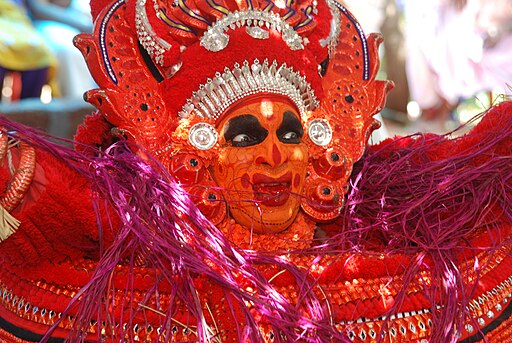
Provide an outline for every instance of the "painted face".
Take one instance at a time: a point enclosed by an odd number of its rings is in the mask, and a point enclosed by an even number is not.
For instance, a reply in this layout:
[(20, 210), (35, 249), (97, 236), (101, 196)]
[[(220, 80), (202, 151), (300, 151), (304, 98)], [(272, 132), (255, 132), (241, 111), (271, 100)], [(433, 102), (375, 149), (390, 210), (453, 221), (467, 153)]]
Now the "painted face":
[(238, 223), (259, 233), (277, 233), (286, 229), (294, 220), (299, 210), (301, 193), (303, 189), (308, 161), (307, 145), (301, 141), (304, 133), (296, 108), (287, 100), (275, 98), (271, 99), (258, 99), (241, 105), (229, 111), (218, 125), (221, 149), (218, 161), (212, 168), (213, 177), (221, 188), (228, 203), (231, 217)]

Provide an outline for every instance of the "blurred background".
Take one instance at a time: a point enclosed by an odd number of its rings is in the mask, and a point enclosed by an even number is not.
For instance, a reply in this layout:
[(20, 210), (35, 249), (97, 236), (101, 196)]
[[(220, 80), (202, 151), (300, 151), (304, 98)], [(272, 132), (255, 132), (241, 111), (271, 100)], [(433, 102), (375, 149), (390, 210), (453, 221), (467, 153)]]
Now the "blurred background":
[(44, 130), (52, 134), (71, 139), (78, 124), (82, 121), (84, 116), (92, 112), (93, 108), (83, 101), (83, 92), (96, 87), (79, 50), (75, 48), (72, 42), (74, 36), (82, 32), (92, 32), (92, 24), (88, 0), (0, 0), (0, 112), (15, 120)]
[[(343, 4), (358, 18), (365, 32), (381, 32), (385, 39), (380, 51), (381, 65), (379, 78), (393, 80), (395, 87), (388, 96), (387, 105), (380, 115), (384, 128), (371, 138), (375, 142), (390, 136), (423, 132), (446, 133), (467, 122), (475, 115), (512, 94), (512, 0), (342, 0)], [(88, 0), (0, 0), (0, 112), (16, 120), (42, 129), (57, 136), (71, 138), (79, 122), (94, 109), (82, 100), (84, 91), (96, 87), (78, 50), (73, 46), (72, 39), (79, 32), (91, 32), (92, 28)]]
[[(390, 135), (405, 135), (419, 132), (448, 133), (463, 124), (492, 105), (504, 100), (512, 94), (512, 0), (342, 0), (359, 20), (365, 32), (381, 32), (385, 39), (380, 51), (381, 63), (381, 78), (393, 80), (395, 87), (389, 95), (386, 107), (381, 114)], [(459, 135), (476, 123), (471, 122)]]

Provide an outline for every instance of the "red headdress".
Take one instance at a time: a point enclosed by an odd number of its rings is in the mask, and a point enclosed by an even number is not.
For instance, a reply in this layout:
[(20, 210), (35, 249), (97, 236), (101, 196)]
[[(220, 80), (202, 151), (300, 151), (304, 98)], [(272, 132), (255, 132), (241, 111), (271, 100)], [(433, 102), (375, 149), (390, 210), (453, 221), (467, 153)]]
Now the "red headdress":
[[(150, 0), (129, 2), (119, 1), (105, 5), (92, 3), (96, 24), (94, 35), (79, 35), (75, 42), (84, 54), (93, 75), (100, 88), (87, 93), (87, 98), (113, 127), (111, 133), (126, 137), (158, 158), (175, 177), (187, 184), (192, 180), (203, 187), (192, 187), (188, 190), (196, 195), (196, 203), (213, 223), (220, 223), (226, 215), (223, 202), (209, 202), (207, 197), (220, 199), (222, 195), (212, 187), (205, 191), (205, 186), (215, 186), (207, 168), (217, 154), (217, 133), (214, 127), (229, 107), (243, 99), (259, 94), (286, 96), (298, 107), (307, 135), (306, 141), (310, 150), (310, 168), (302, 208), (312, 219), (324, 221), (336, 218), (343, 203), (344, 187), (354, 162), (362, 155), (369, 133), (380, 125), (371, 117), (382, 108), (389, 83), (375, 80), (378, 67), (377, 48), (382, 38), (376, 34), (365, 37), (359, 24), (349, 12), (336, 1), (202, 1), (165, 1)], [(77, 138), (98, 136), (94, 129), (83, 128)]]
[[(377, 125), (372, 116), (382, 107), (389, 82), (376, 81), (378, 34), (365, 37), (352, 15), (336, 1), (177, 0), (173, 3), (155, 0), (92, 1), (95, 29), (93, 35), (79, 35), (76, 40), (100, 89), (88, 91), (85, 98), (99, 109), (76, 134), (79, 141), (110, 149), (93, 157), (53, 146), (0, 118), (0, 124), (19, 133), (9, 135), (26, 141), (18, 149), (18, 168), (13, 175), (0, 167), (0, 181), (5, 185), (0, 204), (22, 223), (13, 230), (0, 230), (0, 341), (33, 342), (50, 338), (52, 342), (70, 341), (182, 341), (225, 342), (298, 341), (302, 342), (377, 341), (479, 341), (484, 335), (497, 342), (509, 340), (512, 287), (511, 242), (511, 103), (493, 109), (472, 135), (454, 141), (435, 136), (410, 137), (374, 147), (363, 155), (368, 135)], [(341, 220), (333, 225), (337, 234), (322, 240), (309, 239), (307, 249), (286, 246), (285, 253), (241, 249), (222, 230), (228, 213), (224, 201), (209, 201), (224, 196), (210, 174), (219, 152), (217, 125), (234, 105), (261, 96), (287, 98), (299, 114), (308, 151), (307, 174), (300, 208), (315, 222), (297, 216), (295, 224), (315, 231), (319, 222), (335, 220), (346, 198)], [(119, 215), (110, 217), (99, 209), (99, 223), (112, 219), (111, 230), (98, 228), (91, 198), (99, 197)], [(0, 137), (0, 156), (16, 157), (4, 135)], [(28, 184), (38, 177), (44, 192)], [(275, 246), (280, 237), (266, 237), (267, 243)], [(349, 194), (344, 196), (350, 171), (352, 176)]]

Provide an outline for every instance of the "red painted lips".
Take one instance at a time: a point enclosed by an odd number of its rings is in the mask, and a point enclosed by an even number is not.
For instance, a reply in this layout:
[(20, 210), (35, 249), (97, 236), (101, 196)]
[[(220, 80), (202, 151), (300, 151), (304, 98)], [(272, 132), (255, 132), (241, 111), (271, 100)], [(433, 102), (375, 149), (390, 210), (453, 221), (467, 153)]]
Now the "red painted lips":
[(266, 206), (280, 206), (284, 205), (290, 196), (292, 177), (292, 173), (289, 172), (278, 178), (274, 178), (261, 174), (253, 174), (252, 186), (255, 198), (257, 201)]

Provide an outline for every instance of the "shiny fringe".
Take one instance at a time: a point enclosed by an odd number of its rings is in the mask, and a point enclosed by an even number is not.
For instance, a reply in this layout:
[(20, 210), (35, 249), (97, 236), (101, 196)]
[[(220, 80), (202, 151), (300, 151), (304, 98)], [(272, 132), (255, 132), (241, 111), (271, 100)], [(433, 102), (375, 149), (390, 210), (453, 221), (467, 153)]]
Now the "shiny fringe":
[[(16, 128), (16, 136), (52, 153), (78, 170), (91, 181), (98, 197), (113, 206), (123, 222), (112, 245), (106, 248), (92, 278), (69, 305), (69, 309), (77, 307), (76, 326), (68, 341), (81, 342), (85, 340), (84, 331), (92, 320), (108, 322), (116, 330), (111, 334), (118, 340), (133, 341), (133, 333), (123, 331), (123, 324), (132, 325), (134, 316), (149, 315), (144, 306), (151, 306), (151, 297), (156, 297), (160, 288), (165, 288), (186, 306), (201, 342), (213, 341), (212, 329), (205, 319), (194, 281), (198, 274), (225, 289), (233, 312), (240, 310), (239, 342), (263, 342), (256, 320), (243, 303), (252, 302), (257, 312), (265, 316), (276, 333), (276, 341), (329, 342), (345, 342), (349, 339), (335, 329), (328, 313), (314, 293), (315, 281), (308, 279), (307, 271), (299, 270), (280, 255), (235, 250), (218, 229), (201, 214), (178, 184), (155, 160), (146, 161), (131, 153), (124, 142), (117, 143), (94, 159), (41, 139), (35, 131), (0, 120), (0, 125)], [(457, 256), (468, 251), (476, 255), (481, 248), (493, 252), (511, 241), (500, 229), (512, 223), (512, 142), (512, 107), (510, 103), (493, 110), (471, 134), (452, 140), (442, 136), (417, 135), (384, 143), (371, 149), (355, 167), (342, 220), (339, 221), (339, 233), (307, 250), (299, 252), (321, 256), (327, 254), (370, 256), (383, 253), (389, 255), (400, 254), (414, 257), (405, 268), (404, 286), (388, 310), (389, 314), (397, 312), (405, 298), (408, 285), (415, 282), (418, 271), (428, 269), (436, 282), (420, 284), (432, 304), (433, 323), (431, 342), (456, 342), (459, 329), (468, 315), (466, 306), (476, 285), (467, 283), (464, 276), (468, 271), (477, 275), (490, 261), (479, 261), (463, 269)], [(294, 276), (299, 286), (299, 304), (294, 305), (285, 300), (255, 268), (256, 264), (278, 265)], [(141, 262), (155, 272), (149, 276), (154, 281), (142, 303), (134, 303), (133, 291), (135, 270)], [(131, 271), (122, 285), (111, 282), (119, 262), (129, 266)], [(469, 245), (470, 240), (481, 230), (487, 231), (492, 243), (478, 248)], [(170, 327), (177, 307), (172, 306), (162, 310), (161, 327)], [(113, 293), (125, 292), (126, 296), (115, 314), (111, 310)], [(239, 286), (241, 276), (256, 293)], [(106, 206), (102, 201), (96, 206)], [(167, 342), (170, 336), (161, 338)]]

